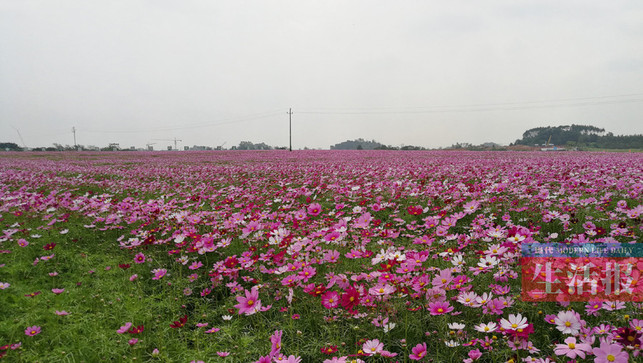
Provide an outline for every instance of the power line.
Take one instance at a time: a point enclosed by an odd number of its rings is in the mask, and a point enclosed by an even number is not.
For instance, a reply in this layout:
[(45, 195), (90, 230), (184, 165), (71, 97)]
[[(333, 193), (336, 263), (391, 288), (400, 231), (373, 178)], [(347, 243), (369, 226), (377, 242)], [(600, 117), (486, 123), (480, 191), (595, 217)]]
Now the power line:
[(521, 105), (516, 102), (517, 106), (496, 107), (491, 104), (487, 107), (468, 108), (471, 106), (462, 106), (458, 107), (446, 106), (434, 106), (430, 110), (431, 106), (406, 109), (401, 109), (379, 110), (375, 108), (369, 110), (357, 109), (342, 111), (309, 110), (297, 111), (302, 114), (368, 114), (412, 114), (435, 113), (477, 112), (490, 111), (520, 110), (531, 109), (556, 108), (566, 107), (589, 106), (643, 102), (643, 97), (636, 99), (616, 100), (596, 101), (569, 103), (534, 105), (528, 105), (536, 102), (531, 102)]

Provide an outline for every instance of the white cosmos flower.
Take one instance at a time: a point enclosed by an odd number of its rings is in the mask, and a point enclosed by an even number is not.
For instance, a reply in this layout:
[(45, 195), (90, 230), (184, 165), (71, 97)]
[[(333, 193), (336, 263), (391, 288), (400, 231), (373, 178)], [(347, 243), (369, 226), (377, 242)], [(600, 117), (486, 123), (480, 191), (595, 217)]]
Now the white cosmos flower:
[(490, 333), (495, 331), (498, 327), (496, 323), (494, 322), (489, 322), (491, 323), (484, 324), (484, 323), (474, 326), (474, 329), (480, 332), (486, 333)]
[(464, 329), (466, 325), (462, 323), (449, 323), (448, 325), (449, 329), (454, 330), (462, 330)]
[(524, 329), (528, 326), (527, 319), (520, 314), (510, 314), (508, 319), (501, 319), (500, 323), (502, 328), (506, 330), (515, 330)]

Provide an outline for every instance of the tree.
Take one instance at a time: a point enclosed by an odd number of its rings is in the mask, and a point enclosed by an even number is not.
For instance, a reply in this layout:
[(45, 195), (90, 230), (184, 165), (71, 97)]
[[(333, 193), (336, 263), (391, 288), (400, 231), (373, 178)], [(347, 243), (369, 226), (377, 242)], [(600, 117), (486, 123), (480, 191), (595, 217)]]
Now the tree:
[(7, 143), (0, 143), (0, 151), (22, 151), (23, 149), (16, 144), (14, 143), (5, 142)]

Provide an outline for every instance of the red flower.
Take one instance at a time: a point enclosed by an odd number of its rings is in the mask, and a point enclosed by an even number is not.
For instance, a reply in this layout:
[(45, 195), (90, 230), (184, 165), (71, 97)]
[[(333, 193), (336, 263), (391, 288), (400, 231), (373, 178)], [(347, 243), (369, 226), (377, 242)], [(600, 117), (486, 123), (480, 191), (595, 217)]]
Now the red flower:
[(120, 264), (118, 265), (121, 269), (125, 270), (129, 268), (130, 268), (130, 264)]
[(353, 308), (359, 304), (360, 298), (359, 292), (353, 287), (349, 287), (344, 294), (341, 295), (341, 305), (347, 310), (353, 310)]
[(49, 243), (43, 246), (44, 251), (45, 250), (53, 250), (55, 248), (56, 244), (57, 243)]
[(142, 325), (141, 325), (134, 327), (127, 331), (128, 333), (133, 334), (139, 334), (143, 332), (144, 330), (144, 326)]
[(186, 324), (187, 320), (187, 315), (185, 315), (178, 320), (180, 321), (175, 321), (172, 323), (170, 325), (171, 328), (178, 328), (182, 327)]
[(33, 292), (28, 294), (23, 295), (26, 297), (34, 297), (40, 294), (42, 292), (38, 291), (35, 291), (37, 292)]
[(334, 353), (338, 350), (336, 345), (329, 345), (324, 347), (323, 347), (320, 349), (323, 354), (325, 354), (330, 355)]

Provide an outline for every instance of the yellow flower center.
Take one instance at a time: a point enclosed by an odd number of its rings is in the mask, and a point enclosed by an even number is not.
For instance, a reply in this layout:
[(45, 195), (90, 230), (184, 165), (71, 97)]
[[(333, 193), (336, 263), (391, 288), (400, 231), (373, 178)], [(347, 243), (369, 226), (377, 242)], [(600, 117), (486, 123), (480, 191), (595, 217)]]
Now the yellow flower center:
[(444, 310), (442, 308), (438, 308), (437, 311), (437, 312), (442, 313)]
[(568, 346), (570, 349), (575, 349), (575, 343), (569, 343)]
[(513, 323), (515, 324), (513, 324), (510, 326), (514, 329), (517, 328), (517, 324)]
[(610, 355), (607, 355), (606, 359), (608, 360), (606, 361), (614, 362), (615, 360), (615, 356), (611, 354), (609, 354)]
[(249, 305), (253, 305), (254, 303), (254, 301), (252, 300), (248, 300), (247, 303)]
[(565, 321), (565, 326), (568, 327), (572, 326), (571, 325), (571, 322), (567, 321), (566, 323)]

